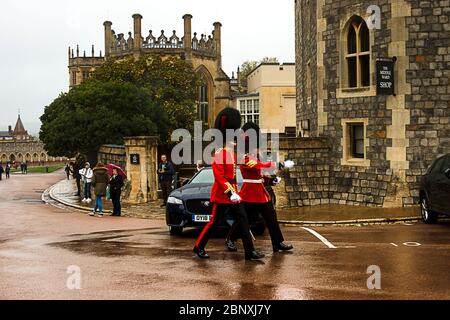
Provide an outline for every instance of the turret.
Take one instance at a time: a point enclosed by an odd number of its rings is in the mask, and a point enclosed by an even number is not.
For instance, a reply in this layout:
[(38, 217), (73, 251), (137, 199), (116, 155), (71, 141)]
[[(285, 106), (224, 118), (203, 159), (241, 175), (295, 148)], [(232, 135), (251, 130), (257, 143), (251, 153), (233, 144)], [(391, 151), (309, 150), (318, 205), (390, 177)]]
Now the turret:
[(217, 58), (217, 62), (218, 68), (221, 68), (222, 66), (221, 47), (221, 29), (222, 25), (220, 22), (216, 22), (212, 25), (214, 25), (214, 37), (216, 54)]
[(112, 22), (108, 21), (105, 21), (103, 25), (104, 25), (105, 41), (105, 56), (107, 59), (110, 55), (111, 48), (112, 42)]
[(189, 14), (185, 14), (183, 17), (184, 23), (184, 46), (186, 54), (186, 60), (191, 62), (192, 58), (192, 30), (191, 21), (193, 17)]
[(134, 36), (133, 51), (138, 54), (139, 53), (142, 46), (142, 42), (141, 25), (142, 15), (138, 14), (135, 14), (131, 17), (133, 17), (134, 25)]

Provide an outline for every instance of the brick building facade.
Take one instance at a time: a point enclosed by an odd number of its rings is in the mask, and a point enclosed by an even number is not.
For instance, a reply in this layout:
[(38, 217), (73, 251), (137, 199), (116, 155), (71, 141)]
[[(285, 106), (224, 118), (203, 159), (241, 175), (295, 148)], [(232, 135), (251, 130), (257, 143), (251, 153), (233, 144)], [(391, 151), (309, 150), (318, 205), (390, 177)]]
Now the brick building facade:
[[(296, 0), (295, 12), (296, 22), (297, 129), (301, 136), (328, 140), (328, 150), (325, 156), (322, 148), (314, 161), (298, 150), (298, 141), (285, 144), (284, 153), (296, 159), (299, 165), (310, 163), (312, 171), (305, 174), (316, 175), (327, 179), (321, 183), (299, 183), (304, 178), (301, 169), (293, 170), (285, 183), (289, 195), (287, 203), (290, 206), (325, 203), (334, 203), (390, 207), (411, 205), (419, 201), (419, 178), (438, 155), (450, 152), (450, 0), (421, 1), (417, 0)], [(395, 95), (377, 95), (377, 60), (394, 60)], [(321, 170), (316, 167), (320, 162)]]

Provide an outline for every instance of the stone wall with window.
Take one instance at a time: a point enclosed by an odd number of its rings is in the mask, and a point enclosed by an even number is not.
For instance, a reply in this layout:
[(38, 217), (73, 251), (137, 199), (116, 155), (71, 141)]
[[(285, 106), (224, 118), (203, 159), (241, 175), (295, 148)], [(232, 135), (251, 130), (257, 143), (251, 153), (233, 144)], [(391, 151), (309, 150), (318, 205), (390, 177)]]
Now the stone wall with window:
[[(345, 0), (325, 1), (296, 0), (297, 123), (303, 136), (326, 137), (330, 140), (329, 158), (330, 176), (330, 199), (339, 203), (385, 206), (405, 206), (417, 203), (419, 199), (418, 188), (419, 178), (438, 155), (450, 152), (449, 98), (450, 90), (450, 1), (390, 0)], [(395, 71), (395, 96), (376, 95), (376, 59), (396, 57)], [(375, 17), (369, 8), (378, 8), (380, 28), (373, 28), (372, 22)], [(308, 124), (309, 130), (303, 129)]]

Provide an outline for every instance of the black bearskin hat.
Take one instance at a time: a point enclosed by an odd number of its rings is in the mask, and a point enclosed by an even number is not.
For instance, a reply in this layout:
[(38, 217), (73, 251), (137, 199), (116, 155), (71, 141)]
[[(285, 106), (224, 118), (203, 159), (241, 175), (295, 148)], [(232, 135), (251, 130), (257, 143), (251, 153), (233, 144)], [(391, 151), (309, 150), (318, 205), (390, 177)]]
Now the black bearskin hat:
[(215, 125), (214, 127), (222, 132), (224, 139), (224, 144), (226, 141), (226, 130), (229, 129), (236, 130), (240, 128), (241, 124), (241, 116), (240, 112), (236, 109), (234, 108), (228, 107), (220, 111), (215, 120)]

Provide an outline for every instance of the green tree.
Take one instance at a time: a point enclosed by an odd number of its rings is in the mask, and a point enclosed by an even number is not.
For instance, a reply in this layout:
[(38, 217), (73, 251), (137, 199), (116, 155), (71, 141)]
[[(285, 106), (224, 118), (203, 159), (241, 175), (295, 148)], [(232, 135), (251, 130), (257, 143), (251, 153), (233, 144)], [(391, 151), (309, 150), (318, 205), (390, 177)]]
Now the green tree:
[(45, 108), (44, 114), (40, 117), (42, 124), (39, 138), (44, 142), (46, 150), (53, 156), (67, 156), (71, 157), (79, 153), (87, 154), (91, 161), (101, 144), (122, 144), (124, 136), (153, 135), (159, 135), (162, 142), (168, 144), (170, 135), (173, 130), (179, 128), (192, 129), (196, 116), (195, 99), (198, 80), (193, 71), (191, 66), (179, 58), (172, 58), (164, 59), (158, 56), (144, 56), (136, 61), (132, 58), (117, 60), (110, 59), (101, 67), (94, 72), (92, 78), (73, 88), (67, 93), (63, 93)]
[(151, 135), (167, 132), (167, 115), (162, 107), (153, 102), (147, 89), (139, 87), (132, 83), (112, 81), (104, 82), (93, 80), (84, 83), (61, 95), (45, 108), (45, 113), (40, 117), (42, 124), (39, 137), (44, 143), (49, 154), (53, 156), (73, 156), (78, 153), (90, 155), (96, 152), (102, 144), (122, 144), (124, 136)]

